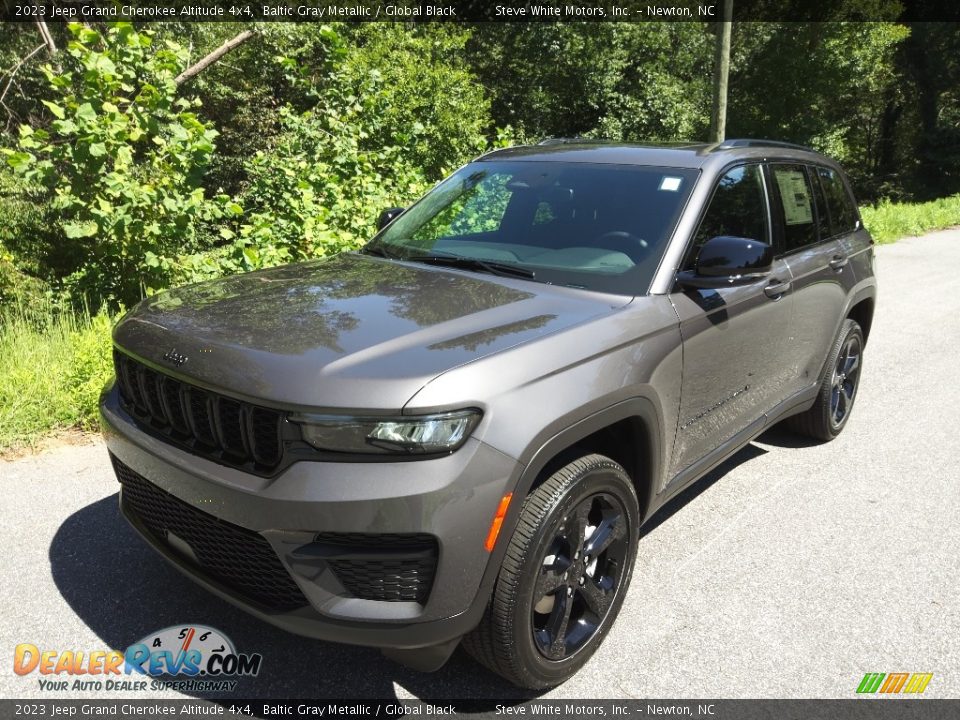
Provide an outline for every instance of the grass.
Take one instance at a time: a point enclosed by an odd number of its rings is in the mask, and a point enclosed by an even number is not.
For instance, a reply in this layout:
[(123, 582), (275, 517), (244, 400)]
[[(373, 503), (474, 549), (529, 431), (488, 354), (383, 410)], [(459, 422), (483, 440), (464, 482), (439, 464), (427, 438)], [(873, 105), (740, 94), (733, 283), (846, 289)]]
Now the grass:
[(31, 447), (51, 434), (64, 429), (94, 430), (98, 427), (97, 402), (101, 389), (111, 376), (110, 339), (111, 319), (104, 314), (99, 316), (59, 314), (39, 326), (30, 320), (38, 314), (14, 308), (0, 315), (0, 454)]
[(960, 225), (960, 194), (923, 203), (897, 203), (884, 200), (875, 206), (860, 208), (864, 224), (877, 243), (890, 243), (904, 237), (920, 235), (931, 231)]

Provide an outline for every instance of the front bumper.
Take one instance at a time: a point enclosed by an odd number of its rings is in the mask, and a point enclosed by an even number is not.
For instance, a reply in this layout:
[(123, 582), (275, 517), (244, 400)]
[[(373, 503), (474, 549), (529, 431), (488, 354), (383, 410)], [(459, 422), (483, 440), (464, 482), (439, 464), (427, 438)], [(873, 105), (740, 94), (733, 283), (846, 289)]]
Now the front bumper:
[[(490, 556), (482, 547), (497, 505), (520, 469), (516, 461), (474, 438), (450, 456), (421, 461), (369, 463), (296, 462), (272, 478), (260, 477), (187, 453), (140, 429), (121, 407), (115, 387), (104, 395), (100, 406), (106, 443), (120, 473), (129, 472), (147, 482), (145, 499), (126, 482), (121, 493), (121, 509), (136, 530), (172, 564), (211, 592), (288, 631), (325, 640), (385, 648), (412, 649), (440, 644), (457, 638), (476, 626), (488, 598), (479, 590)], [(270, 602), (257, 602), (219, 568), (219, 573), (208, 572), (201, 557), (171, 529), (172, 537), (158, 530), (158, 520), (145, 518), (141, 511), (161, 495), (189, 516), (221, 525), (217, 542), (227, 543), (237, 536), (251, 538), (271, 551), (307, 601), (302, 607), (272, 607)], [(364, 599), (344, 586), (319, 539), (340, 536), (433, 537), (435, 566), (429, 595), (420, 598)], [(283, 578), (264, 576), (268, 584), (281, 586)], [(256, 565), (243, 564), (243, 570), (259, 572)], [(384, 547), (387, 556), (398, 548)]]

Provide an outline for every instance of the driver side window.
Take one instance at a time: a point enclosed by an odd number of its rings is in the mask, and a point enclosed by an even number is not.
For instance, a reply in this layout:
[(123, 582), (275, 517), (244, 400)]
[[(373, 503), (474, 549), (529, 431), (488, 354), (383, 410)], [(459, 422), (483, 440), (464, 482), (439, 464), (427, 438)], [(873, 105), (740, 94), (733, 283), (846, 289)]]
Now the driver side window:
[(748, 238), (769, 243), (769, 229), (763, 175), (759, 163), (732, 168), (719, 181), (704, 217), (681, 267), (685, 271), (693, 270), (699, 250), (708, 239), (722, 235)]

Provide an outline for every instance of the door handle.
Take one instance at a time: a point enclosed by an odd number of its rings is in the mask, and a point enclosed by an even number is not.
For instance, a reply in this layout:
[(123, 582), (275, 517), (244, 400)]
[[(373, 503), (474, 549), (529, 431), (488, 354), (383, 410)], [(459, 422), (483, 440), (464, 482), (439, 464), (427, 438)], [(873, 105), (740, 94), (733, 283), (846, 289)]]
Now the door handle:
[(786, 292), (790, 289), (791, 283), (789, 282), (782, 282), (774, 278), (764, 289), (766, 296), (772, 299), (777, 300)]
[(839, 272), (848, 264), (849, 260), (847, 256), (842, 254), (838, 254), (833, 256), (833, 257), (829, 262), (830, 267), (834, 270)]

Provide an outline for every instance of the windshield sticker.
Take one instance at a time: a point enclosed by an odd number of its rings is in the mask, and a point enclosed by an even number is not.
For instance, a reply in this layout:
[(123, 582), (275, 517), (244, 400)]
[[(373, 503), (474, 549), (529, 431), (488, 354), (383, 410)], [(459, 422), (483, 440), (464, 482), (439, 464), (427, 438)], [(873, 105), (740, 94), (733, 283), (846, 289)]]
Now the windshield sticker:
[(658, 190), (675, 192), (679, 190), (681, 185), (682, 179), (681, 177), (671, 176), (664, 176), (661, 180)]
[(782, 201), (786, 226), (812, 223), (813, 219), (812, 212), (812, 205), (804, 173), (802, 171), (777, 169), (775, 174)]

